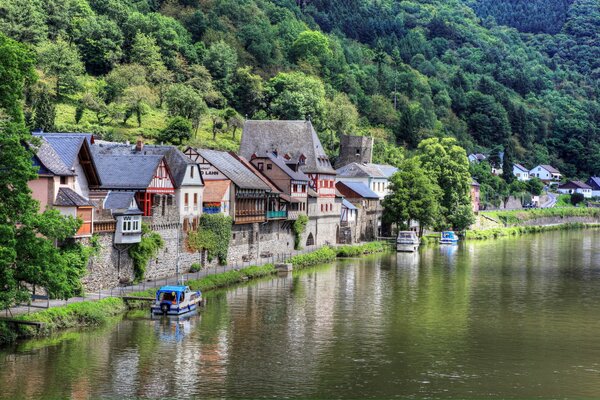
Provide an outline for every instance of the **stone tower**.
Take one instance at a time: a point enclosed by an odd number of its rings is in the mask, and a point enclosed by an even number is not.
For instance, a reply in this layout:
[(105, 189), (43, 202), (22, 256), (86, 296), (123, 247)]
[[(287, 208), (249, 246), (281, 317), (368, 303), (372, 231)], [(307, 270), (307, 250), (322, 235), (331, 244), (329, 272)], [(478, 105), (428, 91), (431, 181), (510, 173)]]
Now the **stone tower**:
[(362, 163), (372, 163), (373, 137), (359, 136), (342, 135), (340, 141), (340, 147), (339, 156), (335, 166), (336, 169), (340, 168), (353, 162)]

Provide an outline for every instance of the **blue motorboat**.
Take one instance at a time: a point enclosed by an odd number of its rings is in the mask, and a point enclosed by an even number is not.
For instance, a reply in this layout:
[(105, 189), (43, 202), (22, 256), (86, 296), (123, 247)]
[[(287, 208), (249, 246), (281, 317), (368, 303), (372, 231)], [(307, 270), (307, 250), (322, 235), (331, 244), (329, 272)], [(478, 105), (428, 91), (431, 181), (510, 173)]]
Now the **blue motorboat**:
[(455, 232), (451, 231), (444, 231), (441, 233), (440, 244), (449, 244), (451, 245), (458, 244), (459, 239)]
[(164, 286), (159, 289), (156, 294), (156, 299), (151, 308), (151, 312), (156, 315), (166, 315), (170, 316), (177, 315), (182, 315), (193, 311), (197, 309), (198, 305), (202, 303), (202, 293), (199, 291), (192, 291), (188, 286), (179, 285), (175, 286)]

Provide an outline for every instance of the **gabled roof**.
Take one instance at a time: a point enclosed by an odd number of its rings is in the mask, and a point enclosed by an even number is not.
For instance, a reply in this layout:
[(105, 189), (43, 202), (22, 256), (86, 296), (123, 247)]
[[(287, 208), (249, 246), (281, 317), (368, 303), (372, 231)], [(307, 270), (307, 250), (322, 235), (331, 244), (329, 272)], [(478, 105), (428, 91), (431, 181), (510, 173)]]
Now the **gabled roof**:
[(208, 180), (205, 182), (205, 186), (202, 198), (202, 201), (206, 203), (218, 203), (222, 202), (225, 195), (232, 181), (226, 180)]
[(44, 138), (40, 138), (40, 143), (39, 147), (33, 147), (35, 151), (35, 156), (39, 162), (40, 166), (42, 166), (48, 171), (54, 175), (59, 176), (74, 176), (75, 174), (74, 170), (66, 165), (58, 154), (48, 142)]
[(302, 155), (306, 158), (305, 163), (300, 165), (300, 170), (306, 173), (336, 174), (310, 121), (291, 121), (247, 120), (244, 124), (240, 149), (240, 154), (249, 160), (253, 154), (263, 154), (276, 152), (280, 155), (289, 154), (291, 161), (298, 162)]
[(592, 187), (587, 184), (580, 181), (569, 181), (559, 186), (558, 189), (592, 189)]
[(336, 170), (339, 178), (357, 178), (361, 177), (384, 178), (388, 178), (398, 170), (397, 168), (389, 165), (384, 165), (368, 163), (361, 163), (353, 162)]
[(590, 177), (586, 183), (590, 186), (595, 190), (600, 190), (600, 177)]
[(67, 167), (71, 168), (76, 164), (81, 147), (86, 139), (82, 136), (76, 135), (50, 135), (46, 136), (44, 133), (44, 138), (55, 150)]
[(268, 158), (293, 180), (300, 181), (310, 181), (309, 177), (301, 171), (294, 171), (286, 164), (286, 160), (280, 156), (276, 156), (272, 154), (268, 154)]
[(73, 190), (69, 188), (60, 188), (57, 195), (56, 199), (54, 203), (55, 206), (74, 207), (93, 207), (96, 205), (91, 202), (80, 195)]
[[(135, 192), (129, 192), (111, 191), (107, 196), (104, 202), (103, 208), (110, 210), (115, 214), (119, 214), (138, 215), (143, 214), (141, 210), (137, 207), (137, 203), (135, 201)], [(135, 207), (131, 208), (132, 200)]]
[[(188, 165), (198, 165), (174, 146), (154, 145), (144, 145), (142, 151), (138, 152), (135, 145), (102, 141), (97, 141), (97, 146), (94, 146), (98, 154), (113, 155), (159, 155), (164, 156), (168, 167), (174, 181), (175, 188), (179, 188), (182, 184), (185, 178), (187, 171)], [(199, 171), (198, 171), (201, 181), (203, 179)]]
[(337, 182), (335, 186), (341, 185), (345, 186), (360, 197), (368, 199), (379, 199), (379, 195), (372, 191), (368, 186), (361, 182), (357, 182), (347, 181), (342, 180)]
[(390, 165), (382, 164), (372, 164), (378, 167), (386, 178), (390, 178), (390, 177), (399, 170), (395, 167)]
[(263, 180), (250, 170), (250, 169), (231, 154), (227, 152), (205, 149), (197, 149), (199, 155), (220, 171), (232, 181), (240, 188), (245, 189), (259, 189), (269, 191), (271, 188)]
[(520, 164), (517, 163), (513, 164), (515, 168), (516, 168), (524, 172), (529, 172), (529, 170)]
[(342, 205), (342, 206), (347, 208), (348, 209), (353, 210), (357, 210), (357, 208), (351, 203), (348, 200), (344, 199), (343, 198)]
[(551, 173), (561, 174), (560, 173), (557, 169), (549, 165), (539, 165), (532, 169), (532, 171), (538, 167), (540, 167)]
[(104, 155), (94, 154), (96, 164), (102, 184), (102, 189), (119, 189), (142, 190), (148, 188), (163, 157), (158, 155), (154, 156), (142, 155)]

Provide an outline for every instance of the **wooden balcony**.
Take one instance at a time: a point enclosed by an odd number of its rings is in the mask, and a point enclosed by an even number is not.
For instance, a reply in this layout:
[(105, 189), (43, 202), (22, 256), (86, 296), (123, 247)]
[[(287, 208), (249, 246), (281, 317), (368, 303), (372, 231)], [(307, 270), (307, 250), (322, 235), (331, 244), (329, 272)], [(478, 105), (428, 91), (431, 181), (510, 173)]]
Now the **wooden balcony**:
[(116, 228), (116, 221), (94, 221), (93, 225), (94, 227), (94, 232), (97, 233), (108, 233), (115, 232)]

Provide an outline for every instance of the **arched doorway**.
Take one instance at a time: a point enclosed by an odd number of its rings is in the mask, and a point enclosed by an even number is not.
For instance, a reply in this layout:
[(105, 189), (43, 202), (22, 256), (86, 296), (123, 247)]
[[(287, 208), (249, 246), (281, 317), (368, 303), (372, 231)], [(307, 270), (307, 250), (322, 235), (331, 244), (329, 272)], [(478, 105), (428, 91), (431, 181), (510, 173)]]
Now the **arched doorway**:
[(308, 238), (307, 236), (306, 246), (313, 246), (315, 244), (314, 241), (314, 237), (312, 233), (313, 232), (309, 233)]

